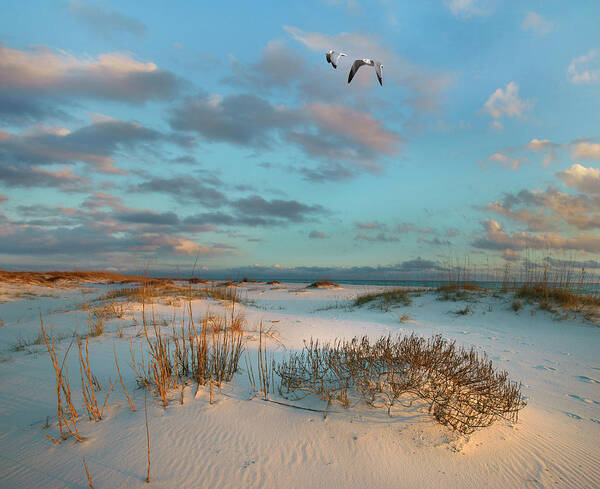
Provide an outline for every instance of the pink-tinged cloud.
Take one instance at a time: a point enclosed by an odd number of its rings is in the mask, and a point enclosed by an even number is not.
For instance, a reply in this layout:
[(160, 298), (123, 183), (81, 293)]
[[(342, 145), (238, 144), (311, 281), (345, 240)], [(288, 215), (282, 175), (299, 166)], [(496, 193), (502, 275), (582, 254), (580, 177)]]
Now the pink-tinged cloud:
[(499, 202), (490, 202), (487, 207), (490, 212), (503, 215), (515, 221), (523, 223), (527, 225), (528, 230), (533, 231), (545, 231), (557, 229), (556, 219), (546, 215), (544, 213), (527, 209), (519, 209), (515, 210), (507, 207)]
[(488, 209), (496, 213), (501, 214), (515, 221), (527, 224), (529, 231), (552, 231), (567, 226), (573, 226), (581, 230), (587, 230), (600, 229), (600, 197), (582, 194), (574, 195), (562, 192), (555, 188), (549, 188), (544, 191), (538, 191), (522, 190), (515, 194), (509, 193), (505, 195), (504, 203), (495, 202), (488, 204)]
[(218, 244), (209, 246), (198, 244), (191, 239), (179, 236), (152, 234), (145, 234), (140, 237), (147, 251), (166, 251), (177, 255), (192, 256), (213, 256), (227, 254), (232, 247), (226, 245)]
[(47, 176), (49, 176), (56, 180), (71, 184), (75, 183), (80, 184), (91, 184), (91, 179), (81, 177), (77, 175), (69, 168), (65, 168), (58, 170), (53, 171), (49, 170), (45, 170), (40, 168), (32, 168), (31, 171), (36, 174)]
[(159, 69), (155, 63), (138, 61), (129, 54), (117, 53), (100, 54), (97, 58), (87, 57), (78, 57), (63, 51), (53, 51), (42, 46), (32, 51), (13, 49), (0, 45), (0, 91), (8, 93), (12, 92), (21, 94), (82, 96), (127, 101), (137, 103), (154, 98), (166, 98), (173, 94), (178, 83), (176, 77), (168, 71)]
[(600, 144), (597, 143), (582, 142), (576, 143), (573, 149), (572, 157), (576, 159), (600, 159)]
[(117, 211), (126, 211), (130, 209), (123, 205), (123, 198), (110, 194), (102, 192), (97, 192), (88, 198), (83, 202), (82, 206), (88, 208), (95, 208), (108, 207), (112, 208)]
[(486, 219), (483, 224), (486, 232), (486, 237), (475, 241), (474, 245), (479, 248), (498, 249), (505, 249), (509, 248), (514, 250), (533, 249), (553, 249), (566, 251), (573, 250), (594, 253), (600, 252), (600, 234), (581, 234), (570, 237), (565, 237), (556, 233), (532, 234), (524, 232), (514, 233), (507, 233), (496, 220)]
[(575, 164), (565, 170), (560, 171), (556, 174), (563, 182), (567, 186), (576, 188), (581, 192), (600, 196), (600, 169), (591, 167), (586, 167), (579, 164)]
[(392, 155), (397, 153), (402, 139), (397, 133), (384, 128), (380, 122), (368, 114), (354, 110), (344, 106), (316, 103), (308, 106), (307, 110), (320, 128), (324, 131), (329, 131), (341, 136), (350, 138), (374, 151)]

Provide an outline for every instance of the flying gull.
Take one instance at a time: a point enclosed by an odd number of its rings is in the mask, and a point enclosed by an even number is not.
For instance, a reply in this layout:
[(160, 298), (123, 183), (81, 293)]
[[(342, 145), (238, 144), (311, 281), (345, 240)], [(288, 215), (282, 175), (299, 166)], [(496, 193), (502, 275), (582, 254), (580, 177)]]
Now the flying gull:
[(365, 65), (374, 66), (379, 83), (382, 85), (382, 73), (383, 65), (378, 61), (370, 59), (358, 59), (354, 61), (354, 62), (349, 73), (348, 80), (349, 84), (358, 70), (361, 66)]
[(337, 52), (333, 50), (329, 50), (326, 54), (326, 58), (328, 63), (332, 65), (335, 70), (339, 61), (342, 56), (347, 56), (345, 53), (341, 52)]

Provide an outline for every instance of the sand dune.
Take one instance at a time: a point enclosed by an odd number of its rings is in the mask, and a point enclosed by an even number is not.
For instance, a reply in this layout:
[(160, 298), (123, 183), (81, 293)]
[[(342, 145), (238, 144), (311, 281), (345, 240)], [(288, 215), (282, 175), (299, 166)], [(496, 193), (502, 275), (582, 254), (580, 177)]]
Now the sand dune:
[[(85, 442), (68, 441), (56, 446), (43, 436), (55, 432), (56, 394), (52, 370), (43, 345), (32, 345), (19, 352), (9, 350), (18, 334), (30, 337), (39, 331), (39, 297), (28, 297), (0, 305), (2, 365), (0, 372), (0, 486), (15, 488), (44, 487), (87, 487), (81, 459), (85, 456), (95, 487), (234, 488), (244, 487), (281, 488), (316, 487), (346, 488), (481, 487), (600, 487), (600, 393), (598, 389), (600, 329), (579, 319), (555, 321), (550, 314), (527, 305), (517, 314), (510, 309), (509, 298), (483, 296), (469, 304), (473, 312), (464, 316), (453, 313), (467, 303), (438, 300), (432, 292), (413, 298), (413, 304), (385, 311), (348, 307), (349, 301), (365, 290), (365, 286), (346, 286), (336, 289), (306, 289), (306, 284), (247, 284), (239, 288), (248, 305), (235, 305), (247, 319), (247, 349), (250, 360), (256, 355), (256, 330), (261, 320), (275, 337), (267, 345), (276, 357), (302, 345), (303, 340), (314, 336), (325, 340), (366, 334), (373, 337), (391, 333), (439, 334), (487, 353), (498, 368), (507, 370), (512, 378), (523, 382), (528, 403), (516, 424), (500, 422), (466, 437), (436, 423), (428, 413), (415, 407), (394, 409), (391, 414), (359, 404), (349, 409), (333, 406), (325, 419), (319, 412), (300, 410), (250, 397), (247, 374), (243, 370), (217, 394), (211, 406), (207, 390), (187, 386), (182, 406), (175, 392), (166, 410), (148, 395), (152, 462), (151, 486), (145, 483), (146, 457), (143, 390), (137, 389), (129, 363), (129, 341), (142, 345), (134, 318), (140, 323), (140, 305), (130, 304), (126, 317), (107, 321), (104, 335), (90, 339), (91, 362), (100, 381), (117, 378), (111, 351), (115, 344), (127, 386), (138, 410), (131, 413), (119, 385), (110, 399), (106, 418), (100, 422), (79, 421)], [(85, 327), (87, 313), (74, 307), (75, 297), (68, 291), (45, 300), (45, 317), (55, 334)], [(227, 305), (212, 300), (194, 300), (194, 315), (230, 310)], [(166, 319), (178, 314), (183, 304), (154, 305), (155, 314)], [(80, 402), (77, 355), (70, 355), (69, 364), (75, 394)], [(324, 409), (322, 400), (308, 398), (294, 404), (315, 409)], [(400, 314), (407, 313), (411, 320), (399, 322)], [(70, 340), (64, 340), (59, 346), (63, 352)], [(44, 430), (47, 415), (52, 426)], [(124, 326), (123, 338), (115, 332)], [(30, 314), (16, 313), (31, 307)]]

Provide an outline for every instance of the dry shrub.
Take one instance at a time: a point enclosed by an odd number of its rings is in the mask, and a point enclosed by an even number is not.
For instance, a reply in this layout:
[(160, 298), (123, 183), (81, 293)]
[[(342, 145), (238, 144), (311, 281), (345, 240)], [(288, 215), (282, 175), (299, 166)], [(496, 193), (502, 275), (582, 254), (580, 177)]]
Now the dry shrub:
[(517, 422), (519, 410), (526, 406), (520, 391), (521, 385), (510, 381), (507, 373), (495, 371), (490, 360), (471, 349), (461, 348), (437, 335), (427, 339), (411, 335), (393, 339), (389, 336), (381, 338), (372, 344), (367, 337), (322, 344), (311, 339), (300, 352), (291, 353), (289, 358), (277, 365), (276, 372), (281, 378), (280, 393), (298, 399), (311, 394), (330, 403), (335, 402), (349, 408), (353, 396), (374, 407), (386, 407), (389, 414), (396, 401), (418, 398), (425, 402), (434, 418), (442, 424), (458, 432), (467, 434), (490, 425), (499, 418)]
[(329, 287), (336, 288), (340, 286), (338, 284), (328, 280), (323, 280), (321, 281), (316, 281), (307, 286), (307, 288), (325, 288)]

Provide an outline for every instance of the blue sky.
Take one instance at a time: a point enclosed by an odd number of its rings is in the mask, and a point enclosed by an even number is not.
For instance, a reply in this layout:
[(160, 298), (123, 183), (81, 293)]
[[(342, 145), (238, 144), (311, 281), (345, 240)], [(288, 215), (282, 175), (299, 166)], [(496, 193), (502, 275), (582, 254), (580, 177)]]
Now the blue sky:
[[(599, 270), (600, 238), (600, 35), (597, 28), (600, 4), (590, 1), (433, 0), (418, 2), (365, 1), (245, 2), (179, 3), (176, 8), (164, 2), (72, 2), (1, 2), (0, 26), (0, 263), (3, 268), (96, 267), (132, 270), (147, 267), (164, 270), (189, 269), (196, 259), (205, 270), (292, 274), (295, 269), (342, 275), (351, 271), (392, 276), (438, 269), (455, 256), (501, 268), (531, 255), (581, 262), (590, 270)], [(384, 64), (384, 85), (380, 88), (372, 69), (362, 68), (350, 86), (345, 80), (353, 58), (376, 58)], [(348, 52), (336, 71), (324, 61), (328, 48)]]

